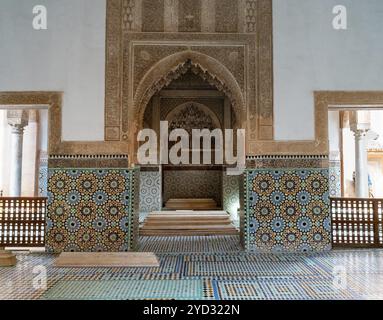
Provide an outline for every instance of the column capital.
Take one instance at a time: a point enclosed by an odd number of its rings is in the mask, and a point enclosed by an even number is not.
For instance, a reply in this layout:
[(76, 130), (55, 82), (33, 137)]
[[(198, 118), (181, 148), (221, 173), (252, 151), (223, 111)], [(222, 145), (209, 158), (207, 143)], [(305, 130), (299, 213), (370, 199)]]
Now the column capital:
[(29, 121), (29, 111), (25, 110), (8, 110), (7, 112), (7, 116), (8, 124), (13, 127), (13, 129), (17, 131), (14, 133), (22, 133), (25, 127), (28, 125)]
[(350, 128), (354, 133), (359, 135), (363, 135), (368, 132), (371, 128), (371, 116), (369, 111), (351, 111), (350, 114)]
[(370, 130), (371, 129), (353, 129), (352, 132), (353, 132), (356, 139), (362, 139), (362, 138), (366, 137), (366, 136)]

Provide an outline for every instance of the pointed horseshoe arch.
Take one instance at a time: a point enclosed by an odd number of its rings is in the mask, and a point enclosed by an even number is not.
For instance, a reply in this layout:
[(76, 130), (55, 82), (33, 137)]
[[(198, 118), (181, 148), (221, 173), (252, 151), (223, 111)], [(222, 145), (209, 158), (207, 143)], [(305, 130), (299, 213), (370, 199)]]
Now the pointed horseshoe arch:
[(134, 118), (138, 120), (139, 126), (142, 125), (145, 109), (152, 96), (158, 92), (173, 81), (177, 79), (189, 70), (191, 70), (216, 87), (220, 91), (226, 94), (231, 102), (240, 128), (244, 126), (246, 106), (242, 91), (236, 80), (230, 71), (221, 63), (215, 59), (209, 56), (192, 50), (188, 50), (168, 56), (157, 63), (151, 68), (143, 78), (138, 86), (134, 99), (133, 114)]
[[(191, 50), (187, 50), (169, 56), (156, 63), (145, 75), (138, 85), (136, 92), (133, 98), (133, 106), (131, 116), (135, 125), (131, 126), (131, 137), (136, 137), (139, 130), (143, 129), (143, 122), (145, 110), (151, 98), (174, 80), (178, 79), (189, 70), (198, 75), (222, 92), (230, 99), (237, 123), (237, 128), (246, 128), (246, 102), (240, 87), (232, 73), (221, 63), (215, 59), (207, 55)], [(133, 153), (135, 154), (137, 150), (138, 144), (135, 140)]]

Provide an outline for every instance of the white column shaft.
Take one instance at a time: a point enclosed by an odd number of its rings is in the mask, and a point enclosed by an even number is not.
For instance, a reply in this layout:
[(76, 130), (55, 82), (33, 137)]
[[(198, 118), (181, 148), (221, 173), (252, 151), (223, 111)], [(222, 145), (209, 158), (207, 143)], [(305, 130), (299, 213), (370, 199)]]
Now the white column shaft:
[(366, 144), (366, 138), (365, 133), (356, 133), (355, 136), (355, 174), (356, 196), (359, 198), (369, 198), (368, 173), (368, 160)]
[(22, 170), (22, 166), (23, 144), (23, 136), (24, 128), (17, 126), (13, 126), (11, 136), (11, 152), (10, 157), (11, 161), (10, 178), (11, 176), (10, 183), (10, 197), (21, 197)]

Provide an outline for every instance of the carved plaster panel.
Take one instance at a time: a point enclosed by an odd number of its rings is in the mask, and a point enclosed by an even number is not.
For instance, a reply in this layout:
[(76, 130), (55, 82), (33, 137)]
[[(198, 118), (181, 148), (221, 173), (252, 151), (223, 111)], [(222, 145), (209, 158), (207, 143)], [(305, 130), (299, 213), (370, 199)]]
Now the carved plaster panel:
[(142, 0), (142, 31), (147, 32), (163, 32), (164, 28), (165, 6), (164, 7), (165, 1), (163, 0)]
[(201, 0), (192, 0), (194, 1), (186, 0), (178, 0), (178, 32), (201, 32)]
[[(142, 51), (146, 52), (152, 57), (149, 50), (142, 50), (143, 45), (158, 48), (164, 48), (169, 52), (172, 48), (179, 51), (172, 55), (164, 54), (165, 58), (152, 61), (151, 67), (146, 59), (144, 68), (148, 68), (148, 72), (131, 72), (123, 79), (122, 114), (127, 115), (122, 118), (122, 139), (134, 137), (136, 132), (142, 124), (143, 113), (151, 97), (171, 82), (184, 74), (189, 70), (198, 75), (229, 97), (241, 127), (246, 126), (247, 107), (250, 103), (246, 99), (253, 99), (251, 105), (256, 105), (255, 96), (255, 69), (250, 72), (245, 72), (245, 66), (252, 65), (246, 63), (245, 54), (249, 52), (248, 43), (254, 42), (254, 37), (242, 36), (242, 43), (238, 43), (239, 37), (235, 37), (237, 43), (228, 46), (222, 38), (222, 47), (218, 44), (213, 47), (208, 35), (199, 35), (204, 41), (195, 42), (183, 40), (186, 46), (179, 46), (179, 41), (185, 38), (185, 35), (180, 36), (173, 34), (160, 35), (163, 39), (170, 39), (162, 41), (130, 41), (133, 35), (138, 38), (149, 38), (150, 35), (134, 34), (130, 33), (125, 45), (124, 66), (125, 70), (135, 70), (136, 57), (142, 59)], [(234, 65), (233, 60), (237, 59), (237, 76), (242, 78), (237, 79), (224, 63), (207, 54), (209, 50), (210, 46), (210, 51), (219, 59), (219, 50), (223, 51), (220, 57), (227, 57), (227, 63), (234, 72)], [(254, 87), (253, 93), (246, 95), (244, 89), (245, 83), (252, 83)], [(252, 75), (254, 80), (244, 79), (245, 74), (248, 78)], [(155, 53), (162, 50), (156, 50), (152, 48), (151, 52)], [(255, 61), (254, 51), (252, 51), (253, 61)], [(135, 51), (136, 45), (140, 49)], [(138, 83), (136, 88), (133, 83)], [(154, 60), (157, 55), (153, 55)]]
[(215, 18), (216, 24), (215, 28), (216, 32), (225, 33), (234, 33), (238, 32), (239, 10), (239, 1), (225, 0), (216, 1), (215, 11), (217, 16)]
[[(178, 98), (161, 98), (161, 114), (160, 116), (161, 120), (165, 120), (170, 112), (178, 106), (192, 101), (205, 106), (211, 110), (214, 114), (222, 125), (223, 121), (223, 99), (206, 99), (200, 98), (196, 99)], [(148, 112), (146, 112), (144, 117), (146, 117)]]
[[(247, 130), (248, 154), (257, 152), (251, 147), (256, 142), (262, 140), (269, 141), (273, 139), (272, 24), (272, 0), (250, 0), (228, 1), (230, 11), (226, 5), (222, 9), (216, 0), (203, 0), (190, 3), (186, 1), (176, 2), (169, 0), (150, 1), (108, 0), (107, 21), (107, 42), (110, 46), (107, 51), (106, 89), (111, 88), (112, 93), (106, 93), (105, 137), (106, 141), (117, 141), (118, 134), (120, 141), (132, 142), (135, 133), (142, 124), (143, 111), (139, 108), (145, 108), (152, 95), (157, 92), (167, 83), (182, 74), (183, 64), (189, 59), (197, 69), (201, 69), (206, 77), (229, 96), (236, 112), (234, 116)], [(209, 8), (209, 14), (202, 13), (201, 8)], [(155, 16), (149, 14), (155, 6), (157, 11)], [(220, 22), (227, 21), (226, 26), (219, 27)], [(209, 15), (214, 15), (214, 19), (206, 20)], [(169, 58), (174, 61), (163, 61)], [(120, 25), (120, 31), (115, 27)], [(143, 33), (134, 31), (147, 31)], [(141, 8), (139, 13), (136, 8)]]
[(215, 114), (211, 112), (209, 108), (201, 104), (194, 102), (188, 102), (179, 106), (172, 111), (168, 114), (166, 119), (169, 123), (169, 130), (180, 129), (184, 129), (191, 135), (193, 129), (206, 129), (213, 130), (217, 128), (221, 128), (221, 125)]

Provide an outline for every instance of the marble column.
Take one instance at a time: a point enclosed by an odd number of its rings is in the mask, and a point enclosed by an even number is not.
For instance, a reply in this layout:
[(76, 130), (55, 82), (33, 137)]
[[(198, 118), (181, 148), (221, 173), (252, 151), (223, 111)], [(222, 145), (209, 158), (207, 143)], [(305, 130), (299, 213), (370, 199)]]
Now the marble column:
[(368, 173), (368, 159), (366, 141), (366, 137), (367, 131), (363, 130), (354, 130), (355, 140), (355, 186), (356, 196), (359, 198), (369, 198)]
[(15, 111), (13, 110), (7, 112), (8, 124), (12, 127), (11, 136), (11, 146), (10, 161), (11, 165), (10, 172), (10, 190), (9, 192), (11, 197), (21, 197), (22, 170), (23, 144), (23, 139), (24, 129), (28, 124), (28, 111), (22, 110), (24, 111), (19, 110)]
[(351, 129), (354, 133), (355, 137), (355, 189), (356, 197), (361, 198), (369, 198), (368, 172), (368, 162), (367, 143), (367, 139), (366, 135), (370, 130), (370, 113), (367, 111), (352, 111), (350, 119), (350, 125)]

